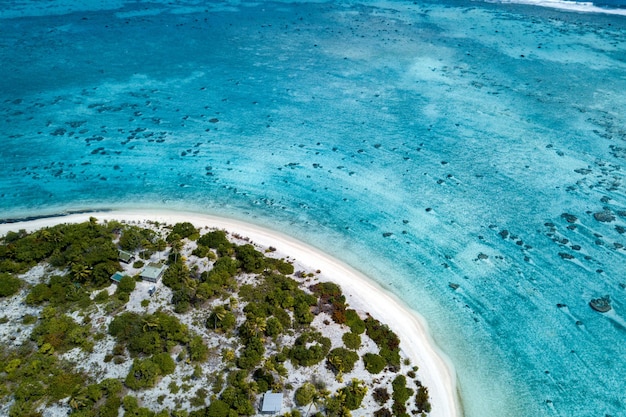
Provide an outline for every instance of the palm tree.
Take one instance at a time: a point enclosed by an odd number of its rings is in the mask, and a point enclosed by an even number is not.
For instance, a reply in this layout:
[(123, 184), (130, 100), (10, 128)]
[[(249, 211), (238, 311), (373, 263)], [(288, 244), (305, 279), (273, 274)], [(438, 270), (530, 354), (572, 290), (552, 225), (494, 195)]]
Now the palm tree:
[(46, 228), (41, 230), (40, 231), (38, 234), (38, 238), (46, 242), (50, 240), (52, 236), (51, 232)]
[(91, 274), (91, 269), (87, 266), (83, 264), (79, 263), (75, 263), (71, 265), (71, 270), (74, 277), (77, 281), (83, 282), (87, 280)]
[(345, 369), (343, 361), (341, 357), (337, 355), (332, 355), (328, 360), (331, 365), (337, 370), (336, 380), (339, 382), (343, 382), (343, 373)]
[(212, 313), (214, 324), (214, 329), (217, 329), (217, 323), (222, 321), (225, 317), (227, 312), (224, 306), (223, 305), (219, 305), (214, 308)]
[(143, 319), (143, 331), (145, 332), (153, 329), (158, 327), (160, 323), (158, 317), (152, 316), (148, 316), (147, 318)]
[(246, 320), (245, 324), (247, 332), (252, 335), (252, 334), (256, 337), (258, 337), (258, 334), (264, 332), (267, 325), (265, 317), (253, 317), (255, 318)]

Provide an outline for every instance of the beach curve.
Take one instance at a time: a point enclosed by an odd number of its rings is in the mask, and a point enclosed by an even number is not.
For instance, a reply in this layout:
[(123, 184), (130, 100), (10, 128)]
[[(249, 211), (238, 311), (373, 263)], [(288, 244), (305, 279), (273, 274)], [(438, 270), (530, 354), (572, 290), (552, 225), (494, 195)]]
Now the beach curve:
[(62, 216), (41, 218), (19, 222), (0, 224), (0, 235), (19, 230), (33, 231), (63, 223), (74, 223), (86, 221), (92, 216), (100, 221), (109, 220), (132, 222), (155, 221), (170, 224), (181, 222), (190, 222), (196, 226), (222, 229), (248, 238), (256, 245), (276, 248), (277, 253), (293, 260), (295, 265), (321, 271), (319, 277), (336, 283), (340, 285), (348, 303), (354, 308), (371, 314), (382, 322), (387, 324), (401, 339), (401, 349), (410, 360), (419, 366), (419, 374), (423, 383), (429, 390), (430, 401), (433, 407), (429, 415), (433, 417), (462, 417), (462, 410), (456, 382), (456, 375), (453, 365), (443, 352), (437, 347), (428, 330), (428, 325), (422, 317), (393, 294), (386, 290), (365, 274), (335, 258), (331, 255), (280, 232), (238, 220), (199, 213), (159, 210), (124, 210), (122, 211), (84, 212)]

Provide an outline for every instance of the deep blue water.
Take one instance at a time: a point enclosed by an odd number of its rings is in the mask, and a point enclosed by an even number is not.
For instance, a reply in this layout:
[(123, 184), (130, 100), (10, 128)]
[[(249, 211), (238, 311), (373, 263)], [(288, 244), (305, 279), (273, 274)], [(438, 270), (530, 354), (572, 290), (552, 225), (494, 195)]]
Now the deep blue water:
[[(148, 3), (95, 1), (3, 2), (0, 14), (0, 218), (8, 219), (86, 209), (136, 207), (180, 208), (242, 219), (277, 229), (331, 252), (383, 284), (426, 318), (437, 342), (456, 366), (466, 416), (622, 416), (626, 407), (626, 302), (624, 161), (626, 157), (626, 18), (607, 14), (582, 14), (531, 6), (459, 1), (440, 2), (212, 3), (174, 1)], [(590, 310), (588, 300), (607, 294), (613, 299), (613, 311), (604, 315)], [(607, 222), (597, 220), (595, 213), (608, 212)]]

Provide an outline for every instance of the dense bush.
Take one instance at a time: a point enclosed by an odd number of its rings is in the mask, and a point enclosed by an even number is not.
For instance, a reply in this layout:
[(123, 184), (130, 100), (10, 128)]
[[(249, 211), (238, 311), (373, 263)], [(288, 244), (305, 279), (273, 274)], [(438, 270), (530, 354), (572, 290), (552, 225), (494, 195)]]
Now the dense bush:
[(209, 417), (229, 417), (230, 413), (230, 406), (225, 402), (221, 400), (217, 399), (212, 401), (208, 408), (206, 410), (204, 416)]
[(175, 363), (168, 353), (155, 354), (152, 358), (143, 359), (135, 359), (125, 380), (126, 387), (136, 390), (153, 387), (156, 383), (159, 377), (170, 374), (175, 370)]
[(390, 398), (387, 388), (383, 387), (377, 387), (372, 394), (372, 395), (374, 399), (377, 403), (382, 405), (386, 403)]
[(244, 347), (241, 351), (240, 355), (236, 362), (237, 366), (243, 369), (251, 370), (262, 362), (263, 356), (265, 352), (265, 347), (263, 343), (258, 337), (252, 337), (247, 339)]
[(267, 319), (265, 332), (264, 332), (266, 336), (271, 337), (275, 337), (281, 334), (284, 330), (284, 328), (281, 322), (278, 318), (274, 317), (269, 317), (271, 318)]
[(358, 334), (362, 334), (366, 328), (365, 323), (354, 309), (347, 309), (345, 313), (346, 319), (346, 323), (350, 328), (352, 333)]
[(380, 351), (380, 355), (386, 360), (389, 365), (396, 366), (400, 366), (400, 360), (399, 347), (400, 341), (398, 337), (394, 332), (390, 330), (388, 326), (379, 322), (371, 317), (367, 317), (365, 321), (367, 335), (376, 343)]
[(392, 408), (394, 415), (399, 416), (406, 416), (406, 403), (410, 398), (413, 395), (414, 391), (406, 386), (406, 377), (403, 375), (397, 375), (392, 382), (392, 386), (393, 390), (392, 397), (394, 402)]
[(346, 373), (351, 372), (354, 368), (355, 363), (359, 360), (359, 355), (354, 351), (339, 347), (340, 348), (335, 348), (330, 351), (327, 357), (327, 361), (330, 368), (335, 372), (342, 373)]
[(168, 237), (169, 242), (169, 236), (176, 235), (181, 239), (187, 238), (191, 240), (195, 240), (199, 238), (199, 233), (195, 226), (189, 222), (183, 222), (181, 223), (177, 223), (174, 225), (170, 234)]
[(361, 338), (359, 334), (351, 332), (346, 333), (342, 335), (342, 340), (345, 346), (350, 349), (356, 350), (360, 348), (361, 344)]
[(297, 338), (289, 353), (289, 357), (294, 365), (307, 366), (311, 366), (316, 364), (323, 360), (329, 353), (331, 345), (331, 340), (314, 331), (304, 333)]
[(383, 407), (383, 408), (380, 409), (375, 411), (374, 413), (374, 417), (393, 417), (393, 414), (388, 409)]
[(84, 287), (73, 282), (69, 276), (58, 276), (56, 275), (51, 277), (48, 284), (42, 283), (34, 285), (27, 295), (25, 300), (26, 304), (33, 305), (40, 305), (45, 302), (49, 302), (51, 306), (64, 310), (68, 310), (75, 305), (77, 305), (84, 308), (90, 304), (89, 294)]
[(0, 273), (0, 297), (7, 297), (16, 294), (22, 286), (22, 281), (19, 279), (14, 277), (8, 273)]
[(66, 315), (57, 313), (57, 310), (51, 307), (46, 307), (42, 312), (39, 325), (34, 328), (31, 334), (31, 339), (35, 341), (40, 347), (48, 343), (56, 351), (63, 352), (75, 347), (80, 347), (86, 350), (91, 350), (92, 344), (89, 339), (89, 335), (90, 326), (80, 325), (70, 317)]
[(197, 241), (198, 244), (209, 247), (209, 248), (216, 249), (221, 256), (231, 254), (233, 245), (228, 239), (224, 231), (218, 230), (220, 231), (215, 231), (209, 232), (201, 236)]
[(189, 359), (194, 362), (203, 362), (207, 360), (209, 353), (209, 349), (204, 342), (201, 336), (197, 335), (192, 337), (189, 343)]
[(311, 289), (315, 295), (319, 298), (318, 306), (320, 307), (320, 311), (328, 313), (332, 317), (333, 321), (339, 324), (343, 324), (346, 323), (346, 318), (345, 314), (346, 310), (345, 297), (342, 293), (340, 288), (337, 284), (330, 282), (323, 282), (311, 286)]
[(372, 353), (366, 353), (363, 357), (365, 367), (369, 372), (373, 374), (377, 374), (381, 372), (386, 366), (386, 360), (379, 355)]
[(261, 253), (256, 250), (251, 244), (244, 244), (246, 245), (239, 246), (235, 248), (236, 259), (240, 262), (240, 266), (244, 272), (254, 273), (258, 273), (262, 272), (265, 268), (265, 256)]
[(25, 345), (17, 349), (10, 349), (0, 345), (0, 362), (2, 366), (0, 374), (0, 402), (9, 406), (7, 415), (12, 417), (38, 415), (36, 410), (41, 407), (68, 397), (80, 389), (83, 384), (89, 381), (89, 377), (71, 370), (70, 364), (60, 359), (49, 350), (33, 351)]
[(415, 398), (415, 403), (419, 412), (429, 413), (431, 410), (431, 405), (429, 401), (429, 397), (428, 388), (422, 386), (418, 386), (418, 391)]
[(363, 399), (367, 392), (367, 387), (364, 382), (357, 379), (352, 379), (350, 384), (342, 388), (338, 391), (340, 396), (343, 400), (343, 406), (350, 410), (354, 410), (358, 409), (361, 405)]
[(308, 405), (312, 402), (314, 398), (317, 393), (317, 389), (313, 384), (309, 382), (305, 382), (303, 385), (298, 388), (295, 392), (294, 398), (296, 405), (300, 406), (304, 406)]
[(116, 316), (109, 325), (109, 333), (117, 339), (118, 343), (125, 343), (129, 351), (134, 354), (142, 353), (147, 354), (152, 354), (166, 352), (172, 347), (178, 344), (185, 345), (189, 342), (192, 336), (188, 331), (186, 326), (180, 323), (177, 318), (164, 312), (156, 312), (153, 314), (140, 314), (132, 312), (126, 312)]
[(253, 378), (257, 385), (257, 392), (265, 392), (271, 389), (275, 382), (274, 376), (269, 372), (262, 368), (258, 368), (253, 374)]
[(156, 234), (153, 230), (136, 226), (127, 225), (123, 227), (119, 242), (121, 248), (126, 251), (133, 252), (145, 248), (153, 249), (156, 238)]
[(218, 331), (223, 332), (227, 332), (234, 329), (236, 323), (236, 319), (234, 314), (230, 311), (223, 305), (217, 305), (213, 310), (207, 319), (206, 323), (206, 327)]

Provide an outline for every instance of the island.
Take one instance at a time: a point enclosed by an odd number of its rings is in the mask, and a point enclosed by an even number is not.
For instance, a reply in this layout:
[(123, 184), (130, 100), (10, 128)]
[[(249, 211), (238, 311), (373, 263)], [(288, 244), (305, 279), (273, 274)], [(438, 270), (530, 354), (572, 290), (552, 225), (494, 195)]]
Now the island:
[(1, 414), (12, 416), (191, 416), (376, 416), (445, 415), (432, 410), (429, 386), (422, 381), (421, 363), (413, 363), (403, 347), (412, 341), (402, 340), (388, 325), (342, 292), (341, 286), (316, 269), (306, 269), (296, 259), (270, 245), (261, 245), (245, 235), (187, 221), (171, 222), (101, 219), (92, 216), (87, 221), (62, 223), (33, 230), (9, 230), (0, 240), (0, 364)]

